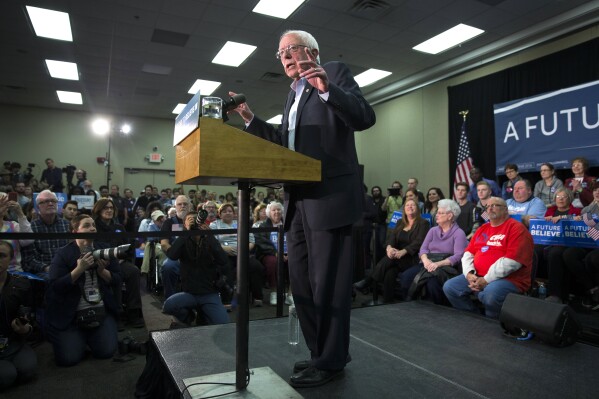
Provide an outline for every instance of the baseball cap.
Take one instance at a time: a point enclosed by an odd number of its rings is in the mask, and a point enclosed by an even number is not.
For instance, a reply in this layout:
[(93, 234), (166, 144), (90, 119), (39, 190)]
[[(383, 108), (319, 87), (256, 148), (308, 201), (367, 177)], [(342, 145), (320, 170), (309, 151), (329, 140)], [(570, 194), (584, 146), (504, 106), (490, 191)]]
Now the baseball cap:
[(161, 217), (165, 217), (165, 215), (162, 211), (158, 210), (156, 210), (151, 213), (151, 218), (154, 222), (155, 221)]

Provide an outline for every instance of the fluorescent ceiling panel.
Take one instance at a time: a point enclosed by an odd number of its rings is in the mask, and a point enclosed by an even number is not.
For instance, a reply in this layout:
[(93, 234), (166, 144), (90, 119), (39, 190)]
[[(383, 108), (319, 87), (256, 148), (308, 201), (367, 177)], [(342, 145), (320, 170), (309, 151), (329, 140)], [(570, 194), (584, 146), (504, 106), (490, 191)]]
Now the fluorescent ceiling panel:
[(56, 92), (58, 96), (60, 102), (64, 103), (73, 104), (82, 104), (82, 97), (81, 93), (77, 92), (59, 91), (58, 89)]
[(248, 45), (231, 41), (227, 41), (216, 56), (212, 61), (212, 63), (230, 66), (237, 67), (251, 55), (255, 50), (257, 46)]
[(363, 72), (355, 77), (355, 79), (359, 86), (362, 87), (367, 86), (392, 74), (391, 72), (375, 69), (371, 68)]
[(459, 24), (452, 28), (412, 48), (415, 50), (431, 54), (436, 54), (456, 46), (481, 34), (485, 32), (483, 30), (463, 24)]
[(281, 114), (279, 114), (275, 116), (266, 121), (267, 122), (273, 124), (279, 125), (282, 123), (282, 119), (283, 115)]
[(202, 96), (210, 95), (220, 86), (221, 82), (218, 82), (198, 79), (192, 86), (187, 93), (195, 95), (199, 91)]
[(184, 108), (185, 108), (186, 104), (179, 103), (173, 110), (172, 113), (178, 115), (179, 115)]
[(261, 0), (255, 7), (252, 11), (258, 13), (278, 18), (285, 19), (295, 11), (305, 0)]
[(71, 27), (68, 13), (56, 11), (30, 6), (26, 6), (27, 11), (35, 32), (37, 36), (73, 42)]
[(75, 80), (79, 80), (79, 75), (77, 65), (76, 63), (51, 60), (46, 59), (45, 61), (49, 72), (51, 77), (61, 79)]

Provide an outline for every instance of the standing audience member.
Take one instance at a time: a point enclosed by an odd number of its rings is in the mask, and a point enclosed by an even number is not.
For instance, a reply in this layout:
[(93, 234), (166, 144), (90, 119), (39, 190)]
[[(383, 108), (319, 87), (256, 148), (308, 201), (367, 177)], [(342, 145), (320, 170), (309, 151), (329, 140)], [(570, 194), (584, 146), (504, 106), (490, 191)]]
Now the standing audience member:
[[(60, 366), (72, 366), (78, 364), (84, 357), (88, 346), (93, 356), (102, 359), (111, 358), (117, 349), (117, 328), (118, 306), (113, 294), (113, 290), (120, 290), (121, 282), (117, 260), (94, 259), (91, 251), (103, 248), (102, 244), (96, 243), (91, 239), (76, 239), (58, 250), (50, 269), (50, 282), (46, 295), (46, 328), (48, 340), (52, 344), (56, 363)], [(94, 220), (89, 215), (79, 215), (72, 220), (71, 225), (73, 233), (96, 233)]]
[(145, 210), (150, 202), (159, 200), (159, 197), (154, 197), (152, 194), (153, 186), (148, 184), (144, 188), (144, 195), (139, 196), (136, 201), (134, 206), (133, 207), (133, 211), (135, 215), (137, 211), (137, 209), (141, 208), (141, 209)]
[(404, 206), (402, 217), (398, 222), (396, 227), (389, 235), (387, 242), (386, 255), (374, 268), (370, 276), (354, 284), (354, 287), (359, 290), (365, 290), (374, 283), (383, 283), (383, 298), (385, 303), (393, 302), (395, 295), (395, 290), (398, 274), (405, 271), (418, 262), (418, 253), (423, 242), (430, 227), (429, 223), (421, 217), (417, 202), (417, 199), (406, 199)]
[[(7, 233), (32, 232), (31, 224), (27, 219), (21, 207), (17, 202), (8, 200), (8, 195), (0, 191), (0, 232)], [(23, 265), (21, 249), (22, 247), (31, 246), (34, 240), (12, 240), (6, 241), (11, 244), (13, 257), (9, 261), (8, 271), (23, 271)], [(10, 212), (17, 216), (17, 221), (5, 220), (7, 215)]]
[(15, 192), (17, 192), (17, 201), (20, 206), (23, 207), (32, 200), (25, 194), (25, 188), (26, 186), (24, 182), (16, 182), (14, 186)]
[(424, 205), (424, 213), (429, 213), (432, 217), (432, 225), (435, 226), (435, 217), (438, 207), (438, 202), (443, 199), (445, 199), (444, 195), (440, 188), (434, 187), (430, 188), (427, 194), (427, 198)]
[(555, 177), (555, 167), (550, 163), (542, 163), (540, 170), (541, 180), (536, 183), (534, 189), (534, 196), (542, 200), (547, 207), (555, 203), (554, 199), (556, 191), (563, 186), (563, 182), (559, 178)]
[(583, 157), (573, 159), (571, 169), (575, 177), (566, 179), (564, 184), (574, 195), (573, 205), (578, 208), (583, 208), (593, 202), (593, 195), (591, 187), (596, 178), (592, 176), (586, 175), (589, 168), (589, 163), (587, 159)]
[(62, 170), (54, 165), (54, 159), (48, 158), (45, 161), (47, 168), (42, 173), (40, 180), (44, 187), (48, 188), (51, 192), (63, 192), (64, 186), (62, 182)]
[(30, 283), (28, 279), (8, 273), (9, 263), (14, 257), (13, 249), (10, 243), (6, 241), (0, 241), (0, 379), (0, 392), (18, 383), (24, 383), (32, 379), (37, 372), (37, 357), (35, 352), (26, 342), (26, 337), (33, 329), (29, 319), (30, 315), (21, 313), (24, 307), (31, 308), (33, 303)]
[(378, 263), (384, 255), (384, 250), (387, 231), (387, 224), (386, 222), (387, 212), (381, 208), (386, 198), (382, 194), (382, 189), (378, 186), (373, 186), (371, 189), (371, 193), (373, 204), (377, 210), (377, 215), (375, 219), (376, 224), (374, 228), (375, 234), (374, 233), (375, 239), (373, 242), (373, 250), (376, 255), (376, 259), (374, 259), (374, 264)]
[[(229, 318), (216, 288), (215, 283), (221, 275), (227, 275), (228, 258), (213, 235), (197, 236), (177, 237), (166, 253), (169, 258), (180, 262), (181, 284), (181, 291), (172, 295), (164, 302), (163, 309), (164, 313), (172, 315), (174, 319), (171, 328), (184, 327), (189, 326), (196, 317), (196, 310), (203, 324), (224, 324), (229, 322)], [(200, 229), (210, 229), (204, 224), (198, 227), (196, 224), (197, 212), (190, 212), (185, 216), (184, 225), (185, 230)]]
[(518, 166), (514, 164), (506, 164), (504, 169), (506, 176), (509, 179), (503, 183), (502, 188), (501, 197), (505, 200), (511, 199), (513, 196), (514, 184), (522, 179), (518, 173)]
[(128, 188), (124, 188), (124, 202), (127, 215), (127, 223), (125, 226), (127, 229), (127, 231), (134, 231), (134, 227), (135, 213), (133, 212), (133, 208), (137, 199), (133, 195), (133, 191)]
[[(35, 274), (47, 279), (52, 259), (58, 250), (70, 241), (66, 239), (55, 238), (51, 239), (36, 239), (33, 244), (23, 248), (23, 270)], [(42, 190), (35, 199), (39, 210), (39, 218), (31, 222), (31, 228), (33, 233), (69, 233), (69, 223), (58, 215), (57, 208), (58, 199), (56, 195), (49, 190)]]
[(128, 223), (128, 212), (127, 210), (128, 206), (127, 202), (124, 198), (120, 196), (119, 189), (118, 185), (112, 184), (110, 190), (110, 196), (113, 200), (116, 207), (116, 215), (119, 223), (126, 227)]
[(466, 182), (461, 182), (456, 184), (455, 193), (456, 197), (456, 201), (460, 209), (460, 213), (456, 220), (457, 225), (462, 229), (467, 236), (471, 234), (473, 230), (476, 217), (475, 210), (476, 206), (472, 202), (468, 201), (467, 197), (469, 190), (469, 186)]
[(510, 293), (524, 293), (530, 288), (533, 251), (533, 242), (532, 237), (525, 226), (509, 216), (506, 203), (502, 198), (492, 197), (488, 202), (486, 210), (489, 214), (490, 222), (480, 226), (472, 238), (462, 258), (462, 264), (463, 274), (449, 280), (443, 285), (443, 291), (454, 308), (479, 313), (479, 308), (472, 302), (471, 295), (474, 294), (484, 306), (485, 316), (498, 319), (501, 308), (506, 296)]
[(400, 210), (402, 205), (402, 184), (398, 181), (394, 181), (391, 186), (390, 194), (387, 197), (382, 204), (381, 209), (385, 211), (387, 215), (386, 220), (386, 225), (390, 222), (394, 212)]
[(473, 182), (470, 187), (470, 190), (468, 196), (469, 200), (474, 203), (477, 203), (479, 199), (478, 194), (476, 188), (478, 182), (483, 181), (487, 182), (491, 190), (492, 195), (499, 197), (501, 196), (501, 190), (496, 182), (492, 180), (483, 177), (481, 170), (477, 167), (473, 167), (470, 171), (470, 177)]
[[(412, 189), (416, 190), (419, 202), (420, 202), (424, 203), (426, 199), (425, 200), (424, 194), (417, 189), (418, 185), (418, 179), (414, 177), (410, 177), (407, 182), (407, 189)], [(405, 199), (404, 197), (404, 201), (405, 203)]]

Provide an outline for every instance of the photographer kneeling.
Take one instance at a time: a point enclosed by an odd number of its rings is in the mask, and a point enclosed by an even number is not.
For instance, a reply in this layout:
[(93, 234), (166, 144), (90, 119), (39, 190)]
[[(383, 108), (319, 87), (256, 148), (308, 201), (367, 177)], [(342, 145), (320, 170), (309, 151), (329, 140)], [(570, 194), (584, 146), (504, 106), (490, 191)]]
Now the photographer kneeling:
[[(225, 276), (228, 268), (228, 257), (216, 239), (213, 235), (200, 236), (178, 237), (166, 253), (169, 259), (180, 260), (181, 285), (182, 291), (172, 295), (165, 302), (163, 306), (163, 312), (174, 317), (171, 328), (189, 326), (195, 317), (193, 311), (194, 309), (201, 313), (200, 317), (208, 324), (223, 324), (229, 322), (229, 318), (219, 295), (216, 284), (220, 276)], [(198, 213), (190, 212), (184, 217), (184, 229), (189, 230), (198, 229), (209, 230), (208, 226), (201, 220), (196, 220)]]
[[(76, 239), (57, 251), (52, 261), (49, 272), (50, 282), (46, 295), (47, 308), (46, 313), (47, 337), (53, 346), (56, 363), (60, 366), (74, 366), (84, 358), (86, 346), (90, 348), (93, 356), (97, 358), (111, 358), (118, 347), (116, 318), (118, 314), (118, 307), (111, 287), (121, 287), (122, 281), (119, 272), (119, 265), (113, 254), (109, 260), (99, 259), (108, 257), (96, 250), (102, 246), (91, 239)], [(89, 215), (80, 215), (71, 220), (71, 230), (75, 233), (96, 233), (95, 221)]]

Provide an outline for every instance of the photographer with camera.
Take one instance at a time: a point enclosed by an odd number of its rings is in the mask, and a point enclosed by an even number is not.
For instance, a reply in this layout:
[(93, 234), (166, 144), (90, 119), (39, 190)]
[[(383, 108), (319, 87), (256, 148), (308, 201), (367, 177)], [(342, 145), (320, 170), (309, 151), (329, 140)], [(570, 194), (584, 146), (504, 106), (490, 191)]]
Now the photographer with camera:
[[(84, 358), (86, 346), (90, 347), (93, 357), (104, 359), (111, 358), (117, 348), (117, 328), (118, 306), (112, 290), (121, 287), (121, 279), (118, 260), (96, 249), (107, 247), (90, 239), (84, 239), (76, 239), (58, 250), (52, 261), (50, 268), (50, 281), (46, 296), (46, 329), (48, 340), (52, 344), (57, 365), (62, 366), (72, 366), (77, 364)], [(71, 222), (71, 231), (75, 233), (96, 233), (95, 221), (88, 215), (78, 215)]]
[[(195, 317), (194, 310), (200, 312), (199, 317), (207, 324), (223, 324), (229, 322), (229, 318), (219, 295), (218, 287), (227, 281), (223, 280), (228, 271), (228, 257), (216, 239), (212, 234), (204, 236), (178, 237), (167, 250), (167, 256), (171, 259), (180, 261), (181, 292), (175, 293), (166, 300), (163, 306), (163, 312), (174, 317), (170, 327), (176, 328), (189, 326)], [(184, 230), (207, 230), (211, 229), (204, 223), (208, 212), (202, 210), (199, 214), (191, 212), (184, 217)]]
[(0, 392), (18, 382), (25, 382), (33, 378), (37, 371), (37, 357), (33, 349), (25, 342), (25, 338), (34, 329), (30, 323), (31, 318), (30, 311), (33, 300), (30, 281), (26, 278), (9, 274), (8, 269), (10, 262), (14, 255), (12, 245), (7, 241), (0, 241)]

